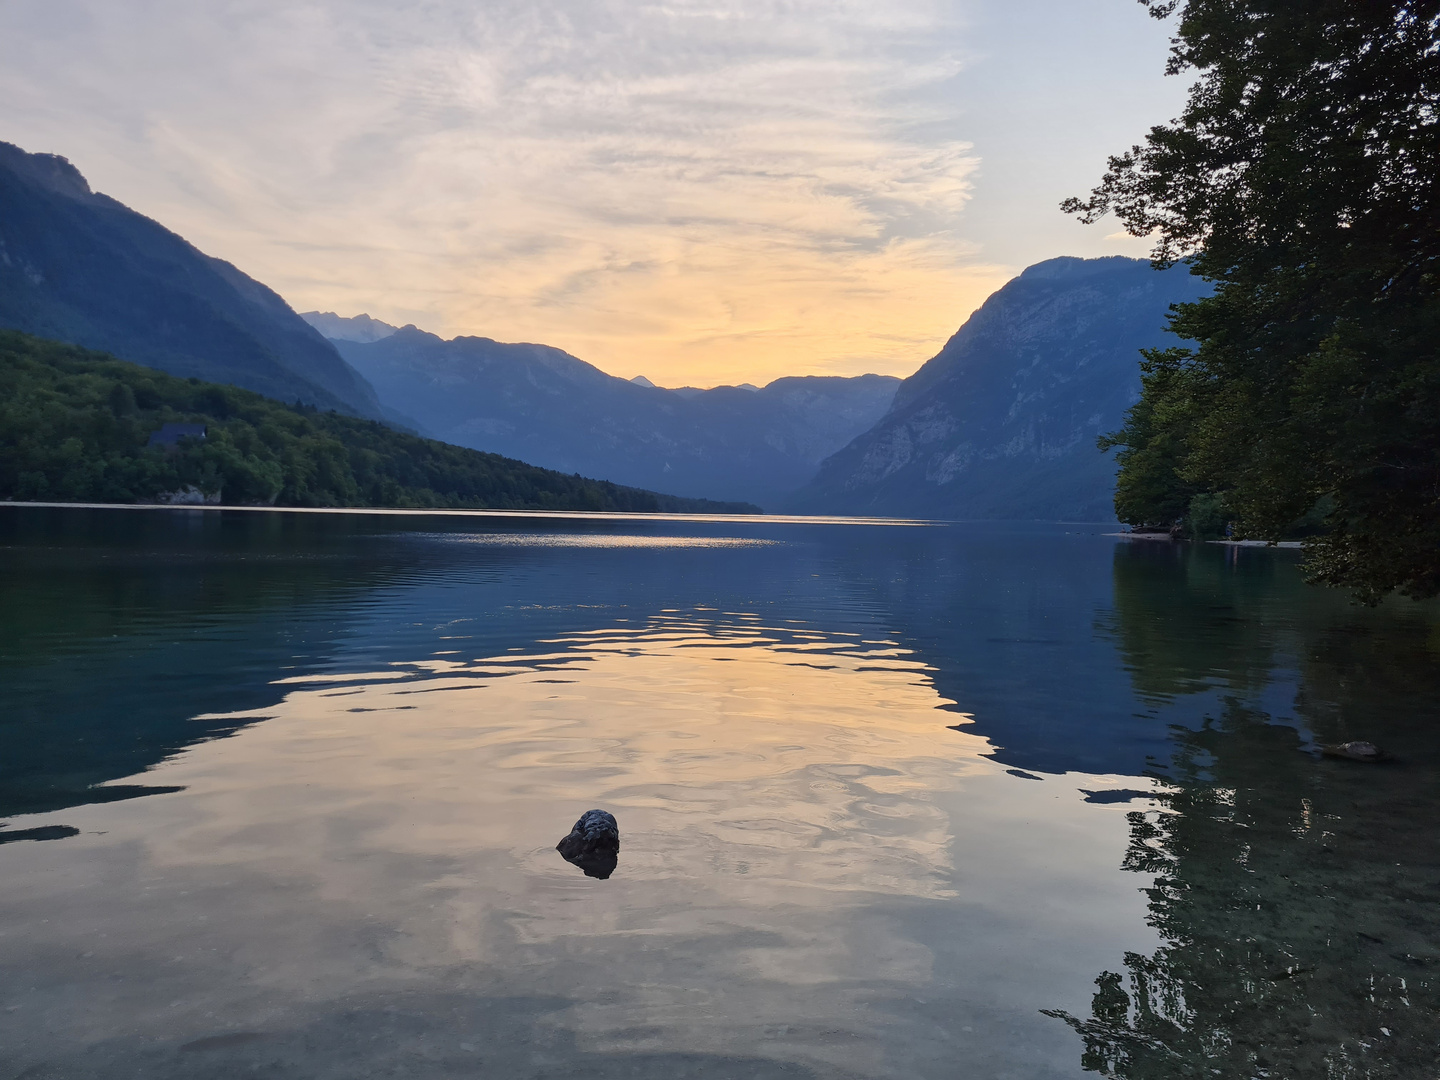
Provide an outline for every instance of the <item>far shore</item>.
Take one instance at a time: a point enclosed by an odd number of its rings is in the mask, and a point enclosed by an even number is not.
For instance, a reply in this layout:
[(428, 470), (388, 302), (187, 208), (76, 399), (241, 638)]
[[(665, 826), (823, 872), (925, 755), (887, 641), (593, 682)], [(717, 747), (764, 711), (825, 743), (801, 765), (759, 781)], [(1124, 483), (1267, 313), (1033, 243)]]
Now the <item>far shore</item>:
[[(1291, 549), (1301, 549), (1302, 543), (1298, 541), (1228, 540), (1217, 539), (1203, 542), (1233, 547), (1269, 547)], [(1153, 541), (1176, 542), (1185, 538), (1176, 538), (1166, 533), (1151, 533), (1120, 532), (1106, 535), (1137, 541)]]
[(203, 513), (223, 512), (416, 516), (503, 518), (543, 518), (613, 521), (653, 520), (704, 523), (727, 523), (736, 522), (774, 524), (859, 525), (925, 527), (944, 523), (925, 519), (804, 515), (673, 513), (638, 511), (609, 511), (417, 507), (292, 507), (288, 506), (198, 503), (125, 503), (29, 501), (0, 499), (0, 507), (56, 509), (101, 509)]

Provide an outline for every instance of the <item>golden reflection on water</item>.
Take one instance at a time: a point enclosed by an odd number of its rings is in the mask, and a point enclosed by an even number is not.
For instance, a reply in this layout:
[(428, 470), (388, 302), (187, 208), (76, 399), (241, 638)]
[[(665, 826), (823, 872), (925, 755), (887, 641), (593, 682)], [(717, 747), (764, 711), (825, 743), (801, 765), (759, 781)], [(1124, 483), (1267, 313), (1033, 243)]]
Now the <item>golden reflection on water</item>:
[(605, 533), (553, 533), (505, 533), (433, 534), (431, 538), (443, 542), (507, 548), (658, 548), (669, 549), (692, 548), (707, 549), (779, 546), (785, 542), (779, 540), (717, 536), (630, 535)]
[[(949, 819), (927, 795), (966, 773), (991, 770), (984, 739), (948, 729), (922, 665), (892, 643), (774, 631), (751, 620), (707, 624), (692, 616), (669, 615), (635, 628), (613, 627), (541, 643), (542, 651), (493, 657), (438, 657), (375, 673), (276, 682), (313, 684), (291, 692), (269, 722), (202, 753), (209, 797), (221, 802), (203, 828), (221, 835), (172, 835), (181, 858), (228, 849), (223, 833), (238, 819), (294, 828), (297, 818), (345, 814), (354, 800), (363, 799), (368, 817), (388, 817), (367, 839), (380, 849), (453, 857), (468, 851), (504, 851), (526, 874), (516, 880), (533, 908), (557, 913), (577, 888), (593, 891), (552, 849), (580, 811), (600, 805), (620, 819), (623, 845), (615, 882), (742, 876), (744, 895), (757, 903), (782, 903), (787, 890), (820, 888), (935, 897), (949, 894)], [(264, 790), (254, 786), (255, 761), (266, 758)], [(465, 945), (466, 955), (481, 955), (479, 941)], [(532, 922), (526, 937), (547, 932)]]
[[(1125, 808), (1083, 805), (1076, 787), (1135, 786), (1134, 778), (1090, 777), (1033, 783), (1006, 776), (984, 739), (947, 726), (960, 719), (936, 693), (926, 667), (893, 641), (764, 623), (757, 615), (684, 611), (540, 642), (533, 652), (466, 657), (462, 638), (443, 654), (376, 672), (276, 679), (291, 690), (264, 722), (188, 751), (154, 771), (183, 793), (70, 812), (106, 833), (104, 864), (145, 880), (147, 892), (123, 895), (103, 919), (143, 949), (179, 956), (182, 1007), (163, 1013), (165, 1024), (194, 1039), (236, 1025), (263, 1026), (367, 987), (520, 988), (571, 1002), (547, 1021), (573, 1032), (587, 1051), (751, 1052), (861, 1076), (931, 1075), (947, 1059), (1040, 1066), (1045, 1076), (1075, 1074), (1073, 1036), (1038, 1008), (1086, 1003), (1094, 970), (1122, 949), (1153, 947), (1135, 877), (1113, 872), (1126, 843)], [(608, 882), (587, 879), (555, 853), (554, 844), (589, 807), (611, 810), (622, 830), (619, 868)], [(953, 999), (954, 1017), (909, 1047), (892, 1013), (914, 996)], [(119, 1009), (94, 1021), (145, 1031), (162, 1013), (123, 1016)], [(35, 855), (73, 858), (84, 849), (79, 839)], [(72, 889), (54, 903), (87, 903)]]

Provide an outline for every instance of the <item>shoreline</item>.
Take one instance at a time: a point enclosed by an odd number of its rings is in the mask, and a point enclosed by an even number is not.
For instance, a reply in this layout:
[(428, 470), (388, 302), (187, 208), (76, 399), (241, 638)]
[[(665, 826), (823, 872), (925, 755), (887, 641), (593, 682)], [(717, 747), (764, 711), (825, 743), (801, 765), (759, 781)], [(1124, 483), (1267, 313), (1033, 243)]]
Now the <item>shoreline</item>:
[(608, 511), (435, 508), (375, 507), (298, 507), (178, 503), (43, 502), (0, 500), (0, 507), (34, 508), (95, 509), (139, 511), (198, 512), (237, 511), (252, 513), (339, 514), (363, 514), (387, 516), (425, 516), (623, 521), (645, 520), (708, 523), (737, 522), (771, 524), (851, 524), (871, 526), (930, 527), (944, 523), (923, 519), (864, 517), (731, 514), (704, 514)]
[[(1226, 540), (1206, 540), (1201, 543), (1240, 548), (1276, 548), (1298, 550), (1303, 546), (1301, 541)], [(1192, 543), (1196, 542), (1183, 538), (1175, 538), (1166, 533), (1146, 533), (1120, 532), (1103, 535), (1135, 541), (1162, 541), (1170, 543)]]

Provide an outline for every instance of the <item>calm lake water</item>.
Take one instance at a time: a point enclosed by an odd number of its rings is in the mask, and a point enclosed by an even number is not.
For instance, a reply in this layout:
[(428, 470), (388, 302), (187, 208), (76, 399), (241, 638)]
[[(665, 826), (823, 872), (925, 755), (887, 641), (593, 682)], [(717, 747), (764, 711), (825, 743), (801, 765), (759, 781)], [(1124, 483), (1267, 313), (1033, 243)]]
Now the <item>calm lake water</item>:
[[(1101, 526), (931, 526), (0, 508), (0, 1077), (53, 1078), (911, 1078), (1436, 1077), (1440, 1045), (1440, 636), (1433, 608), (1403, 602), (1370, 611), (1301, 584), (1294, 552), (1118, 541)], [(561, 859), (554, 845), (590, 807), (612, 811), (622, 832), (617, 870), (600, 881)], [(1319, 758), (1316, 745), (1359, 738), (1380, 742), (1397, 760), (1377, 766)]]

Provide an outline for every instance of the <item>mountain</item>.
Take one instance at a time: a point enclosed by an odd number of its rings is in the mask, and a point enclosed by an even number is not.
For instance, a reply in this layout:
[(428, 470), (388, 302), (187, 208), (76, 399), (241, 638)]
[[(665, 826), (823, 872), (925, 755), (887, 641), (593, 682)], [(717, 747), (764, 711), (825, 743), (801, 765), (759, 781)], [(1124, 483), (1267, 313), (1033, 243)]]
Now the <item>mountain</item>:
[(205, 255), (182, 238), (113, 199), (91, 191), (86, 179), (64, 157), (30, 153), (0, 142), (0, 327), (67, 341), (180, 376), (240, 386), (271, 397), (369, 417), (383, 415), (372, 388), (340, 357), (333, 345), (297, 315), (277, 294), (224, 261)]
[(302, 312), (299, 316), (328, 339), (358, 342), (372, 342), (388, 337), (399, 328), (363, 313), (353, 317), (343, 317), (333, 312)]
[(1120, 427), (1125, 411), (1139, 398), (1139, 349), (1180, 343), (1164, 330), (1170, 305), (1202, 296), (1208, 287), (1181, 266), (1156, 272), (1147, 261), (1118, 257), (1083, 259), (1063, 257), (1033, 265), (992, 295), (929, 362), (900, 385), (889, 412), (873, 427), (824, 462), (813, 480), (787, 504), (797, 512), (918, 516), (947, 519), (1112, 520), (1115, 462), (1095, 448), (1096, 436)]
[(507, 344), (477, 337), (440, 338), (409, 325), (376, 341), (335, 340), (341, 355), (369, 380), (387, 407), (414, 419), (426, 434), (460, 445), (516, 457), (549, 468), (603, 478), (622, 484), (726, 500), (740, 499), (772, 506), (810, 479), (821, 460), (867, 429), (886, 412), (899, 380), (888, 376), (781, 378), (762, 388), (726, 386), (678, 392), (612, 376), (556, 348), (533, 344)]
[(529, 464), (417, 437), (375, 421), (275, 401), (236, 387), (180, 378), (71, 345), (0, 329), (0, 500), (78, 502), (227, 502), (237, 504), (324, 507), (352, 506), (730, 513), (754, 512), (757, 507), (677, 498), (537, 468)]

